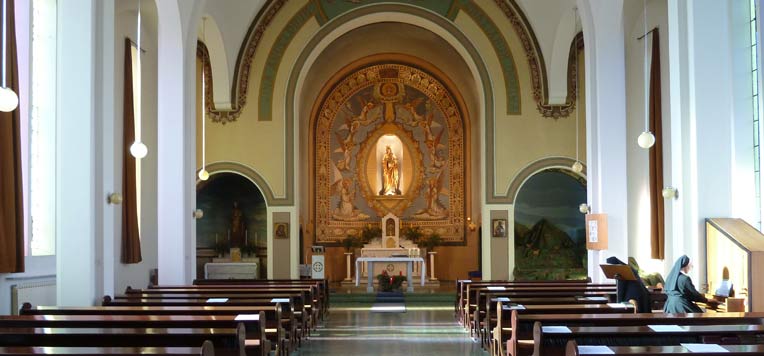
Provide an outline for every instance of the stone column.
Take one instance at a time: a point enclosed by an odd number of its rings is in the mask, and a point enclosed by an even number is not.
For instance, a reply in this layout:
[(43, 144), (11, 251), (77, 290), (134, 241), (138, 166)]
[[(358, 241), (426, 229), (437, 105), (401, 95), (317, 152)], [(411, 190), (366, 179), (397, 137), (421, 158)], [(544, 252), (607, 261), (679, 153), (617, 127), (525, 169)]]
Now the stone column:
[(606, 213), (608, 221), (608, 249), (604, 251), (589, 252), (588, 272), (595, 282), (604, 281), (604, 276), (599, 269), (599, 265), (605, 256), (616, 255), (624, 258), (628, 256), (627, 201), (623, 198), (627, 195), (627, 144), (636, 144), (636, 137), (626, 137), (626, 107), (625, 58), (623, 12), (623, 0), (578, 0), (577, 4), (580, 12), (586, 44), (585, 49), (586, 98), (587, 162), (588, 171), (587, 182), (588, 201), (593, 213)]
[(354, 254), (351, 252), (347, 252), (343, 254), (346, 256), (346, 278), (343, 280), (347, 281), (351, 281), (352, 280), (351, 275), (351, 256)]
[(430, 251), (429, 253), (428, 251), (430, 266), (430, 280), (433, 281), (437, 280), (435, 276), (435, 267), (434, 269), (435, 254), (437, 254), (438, 253), (434, 251)]

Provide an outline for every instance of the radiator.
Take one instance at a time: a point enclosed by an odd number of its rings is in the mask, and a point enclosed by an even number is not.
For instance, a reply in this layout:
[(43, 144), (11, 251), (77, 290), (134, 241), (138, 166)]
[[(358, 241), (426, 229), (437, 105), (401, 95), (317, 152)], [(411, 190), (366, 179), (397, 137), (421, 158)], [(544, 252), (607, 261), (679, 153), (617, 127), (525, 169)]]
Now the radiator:
[(54, 279), (49, 281), (31, 282), (19, 284), (11, 286), (11, 311), (13, 315), (17, 315), (21, 306), (26, 302), (30, 303), (34, 306), (56, 306), (56, 283)]

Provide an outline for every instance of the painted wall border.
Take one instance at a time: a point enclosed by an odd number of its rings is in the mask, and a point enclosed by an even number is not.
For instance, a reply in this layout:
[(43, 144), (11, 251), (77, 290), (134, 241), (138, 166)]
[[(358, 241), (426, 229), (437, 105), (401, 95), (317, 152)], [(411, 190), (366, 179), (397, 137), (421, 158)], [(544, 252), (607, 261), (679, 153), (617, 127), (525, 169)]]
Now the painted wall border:
[[(252, 181), (263, 194), (267, 207), (278, 206), (289, 206), (293, 205), (292, 200), (285, 198), (281, 198), (274, 196), (271, 188), (265, 179), (254, 169), (246, 165), (236, 162), (228, 162), (222, 161), (207, 164), (206, 168), (210, 175), (213, 175), (221, 173), (235, 173), (243, 176)], [(200, 166), (197, 171), (202, 168)], [(197, 186), (199, 182), (197, 178)]]
[(584, 179), (586, 179), (587, 166), (582, 161), (583, 169), (581, 173), (576, 173), (572, 171), (571, 167), (577, 160), (573, 158), (560, 156), (555, 157), (548, 157), (537, 160), (530, 163), (520, 170), (513, 178), (508, 189), (506, 196), (510, 199), (510, 203), (513, 204), (521, 187), (530, 177), (539, 172), (552, 168), (568, 170), (572, 174)]

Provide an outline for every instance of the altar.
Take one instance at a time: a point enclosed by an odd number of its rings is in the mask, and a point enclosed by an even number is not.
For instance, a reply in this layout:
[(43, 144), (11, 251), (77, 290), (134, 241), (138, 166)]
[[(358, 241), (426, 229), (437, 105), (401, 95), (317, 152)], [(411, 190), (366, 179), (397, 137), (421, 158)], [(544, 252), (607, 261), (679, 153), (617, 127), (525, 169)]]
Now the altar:
[[(420, 250), (417, 245), (411, 241), (400, 238), (400, 221), (398, 217), (392, 214), (388, 214), (382, 218), (381, 228), (381, 236), (367, 244), (361, 249), (361, 257), (370, 258), (413, 257), (420, 257)], [(388, 263), (362, 264), (358, 269), (358, 263), (356, 263), (358, 274), (359, 268), (361, 277), (375, 276), (386, 272), (391, 275), (397, 275), (405, 273), (406, 276), (416, 277), (425, 275), (418, 264), (413, 265), (411, 270), (407, 269), (409, 264), (404, 261), (395, 261), (389, 260)]]
[[(425, 283), (426, 267), (424, 259), (420, 257), (360, 257), (356, 259), (356, 266), (355, 285), (359, 287), (360, 281), (360, 268), (363, 263), (368, 266), (368, 270), (373, 271), (375, 264), (380, 265), (395, 263), (406, 263), (407, 288), (407, 292), (413, 292), (413, 270), (415, 261), (418, 263), (421, 271), (420, 278), (420, 285), (424, 287)], [(374, 282), (374, 274), (369, 273), (367, 277), (367, 292), (372, 293), (374, 290), (373, 286)]]

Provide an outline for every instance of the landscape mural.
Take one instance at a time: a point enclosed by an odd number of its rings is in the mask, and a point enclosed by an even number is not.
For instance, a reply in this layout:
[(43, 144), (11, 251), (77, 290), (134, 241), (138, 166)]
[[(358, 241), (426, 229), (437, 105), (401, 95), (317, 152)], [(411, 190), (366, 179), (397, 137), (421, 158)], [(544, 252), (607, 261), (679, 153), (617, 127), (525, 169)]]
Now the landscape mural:
[(562, 170), (545, 170), (534, 175), (523, 185), (515, 201), (515, 265), (514, 278), (520, 280), (573, 279), (587, 278), (587, 255), (585, 243), (585, 216), (579, 212), (579, 205), (586, 202), (586, 185), (582, 179)]

